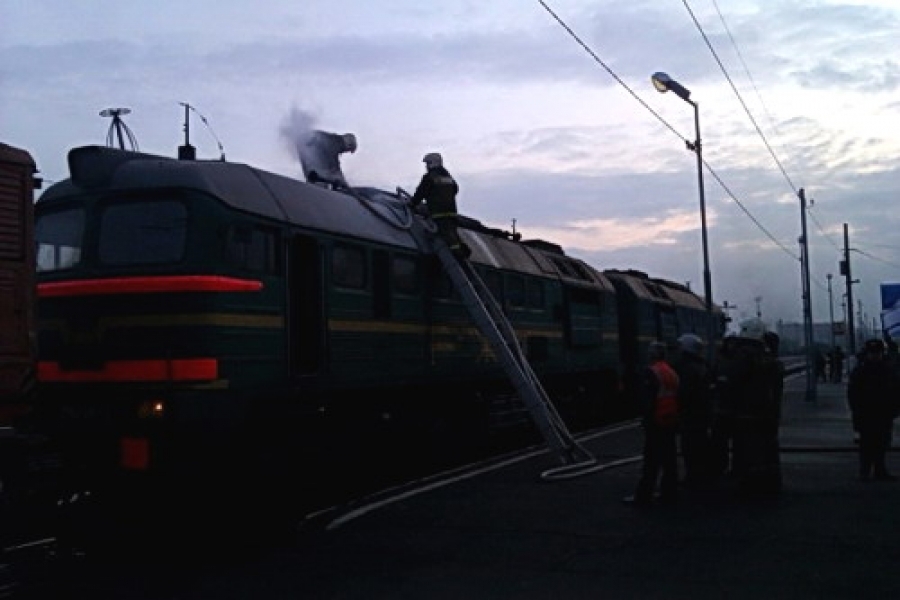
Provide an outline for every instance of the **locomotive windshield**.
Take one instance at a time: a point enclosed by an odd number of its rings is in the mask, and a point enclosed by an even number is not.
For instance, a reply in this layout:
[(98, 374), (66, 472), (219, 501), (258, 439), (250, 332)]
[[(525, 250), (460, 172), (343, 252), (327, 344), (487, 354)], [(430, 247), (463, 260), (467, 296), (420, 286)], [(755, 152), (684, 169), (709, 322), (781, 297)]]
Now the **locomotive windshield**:
[[(99, 208), (96, 248), (96, 263), (100, 265), (120, 266), (175, 263), (184, 259), (187, 237), (188, 212), (184, 203), (176, 200), (141, 201), (104, 203)], [(85, 246), (94, 247), (85, 241), (87, 208), (79, 207), (38, 214), (36, 221), (37, 270), (44, 273), (73, 268), (81, 265), (87, 258), (83, 255)]]
[(76, 266), (81, 262), (84, 233), (85, 217), (85, 209), (79, 208), (71, 209), (38, 215), (35, 222), (36, 254), (36, 267), (38, 272), (51, 272), (71, 268)]
[(121, 204), (109, 204), (103, 210), (100, 217), (100, 229), (98, 243), (98, 259), (101, 264), (118, 266), (127, 265), (171, 263), (180, 261), (183, 257), (187, 238), (187, 210), (183, 203), (176, 201), (136, 202)]

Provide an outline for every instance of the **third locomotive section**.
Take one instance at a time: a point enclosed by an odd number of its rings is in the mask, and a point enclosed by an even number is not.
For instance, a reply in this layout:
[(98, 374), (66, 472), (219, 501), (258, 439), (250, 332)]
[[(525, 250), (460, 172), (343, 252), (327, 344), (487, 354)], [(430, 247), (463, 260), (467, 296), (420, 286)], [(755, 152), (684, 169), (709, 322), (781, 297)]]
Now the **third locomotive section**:
[[(400, 195), (370, 188), (336, 191), (231, 162), (177, 159), (89, 145), (69, 153), (70, 178), (48, 188), (36, 205), (40, 401), (37, 410), (49, 433), (65, 451), (74, 474), (96, 489), (206, 483), (265, 474), (300, 487), (313, 479), (298, 475), (294, 458), (320, 465), (347, 453), (396, 447), (408, 459), (421, 450), (416, 443), (446, 448), (483, 437), (510, 412), (521, 411), (492, 352), (424, 239), (412, 225), (415, 217)], [(707, 332), (702, 301), (684, 287), (631, 271), (598, 271), (546, 241), (523, 241), (465, 218), (460, 234), (472, 251), (471, 262), (504, 309), (533, 369), (572, 428), (633, 415), (627, 387), (649, 339), (673, 341), (681, 332)]]

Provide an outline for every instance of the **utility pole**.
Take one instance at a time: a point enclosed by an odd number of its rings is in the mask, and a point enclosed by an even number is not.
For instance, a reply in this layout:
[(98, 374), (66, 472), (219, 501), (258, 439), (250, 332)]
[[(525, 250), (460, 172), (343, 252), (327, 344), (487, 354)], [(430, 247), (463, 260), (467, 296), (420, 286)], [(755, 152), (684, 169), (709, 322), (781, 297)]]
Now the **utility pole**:
[(810, 284), (808, 247), (807, 240), (806, 211), (806, 201), (805, 192), (802, 187), (798, 193), (801, 205), (801, 236), (800, 240), (801, 252), (801, 268), (803, 299), (804, 332), (807, 354), (807, 374), (806, 401), (815, 402), (816, 398), (816, 387), (817, 379), (815, 371), (815, 355), (816, 349), (813, 341)]
[(831, 351), (833, 351), (835, 344), (834, 315), (832, 289), (832, 274), (828, 272), (827, 278), (829, 301), (829, 312), (830, 320), (829, 324), (830, 332), (830, 338), (831, 342), (830, 347)]
[(860, 341), (861, 345), (867, 337), (867, 333), (865, 330), (865, 320), (863, 310), (863, 304), (861, 300), (857, 300), (858, 309), (857, 316), (857, 320), (859, 324), (859, 331)]
[(731, 311), (739, 309), (737, 305), (729, 303), (726, 299), (723, 303), (722, 308), (725, 313), (727, 322), (731, 322), (733, 320), (730, 314)]
[(849, 250), (849, 243), (848, 226), (845, 222), (843, 225), (844, 241), (844, 259), (841, 263), (841, 274), (845, 276), (847, 301), (847, 321), (848, 331), (849, 353), (851, 357), (856, 355), (856, 346), (855, 327), (853, 315), (852, 277)]

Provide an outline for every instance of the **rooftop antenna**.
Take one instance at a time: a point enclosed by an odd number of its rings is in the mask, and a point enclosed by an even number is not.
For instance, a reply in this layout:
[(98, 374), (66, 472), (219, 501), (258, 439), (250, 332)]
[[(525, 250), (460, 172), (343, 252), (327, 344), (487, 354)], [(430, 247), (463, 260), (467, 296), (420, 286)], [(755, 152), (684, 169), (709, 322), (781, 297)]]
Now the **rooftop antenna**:
[(129, 127), (125, 124), (121, 117), (130, 113), (132, 111), (128, 108), (108, 108), (103, 110), (99, 113), (101, 117), (111, 117), (112, 119), (110, 126), (107, 133), (106, 145), (109, 147), (114, 147), (114, 133), (118, 141), (120, 150), (125, 150), (125, 138), (127, 137), (128, 141), (131, 146), (131, 150), (138, 151), (138, 145), (137, 141)]
[(216, 142), (220, 153), (220, 160), (225, 162), (226, 158), (223, 145), (213, 130), (205, 116), (200, 113), (195, 107), (185, 102), (178, 103), (185, 107), (185, 122), (184, 126), (185, 138), (185, 145), (179, 148), (179, 158), (182, 158), (182, 148), (189, 148), (190, 157), (183, 157), (191, 160), (195, 158), (195, 152), (193, 148), (189, 143), (189, 111), (193, 111), (202, 121)]
[(180, 105), (184, 106), (184, 122), (183, 129), (185, 137), (183, 145), (178, 147), (178, 160), (195, 160), (196, 156), (196, 149), (191, 145), (189, 140), (190, 134), (189, 113), (190, 105), (181, 101)]

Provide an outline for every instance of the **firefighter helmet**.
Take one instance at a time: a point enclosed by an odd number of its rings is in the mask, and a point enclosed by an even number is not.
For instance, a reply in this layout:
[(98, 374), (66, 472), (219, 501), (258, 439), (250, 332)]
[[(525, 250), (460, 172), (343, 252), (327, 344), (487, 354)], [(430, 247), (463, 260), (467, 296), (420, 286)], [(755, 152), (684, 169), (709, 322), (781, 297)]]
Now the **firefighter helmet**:
[(680, 336), (677, 341), (682, 352), (692, 354), (698, 356), (702, 356), (703, 352), (704, 344), (703, 340), (696, 334), (687, 333)]
[(428, 169), (442, 166), (442, 158), (441, 154), (437, 153), (429, 153), (424, 156), (423, 161)]

